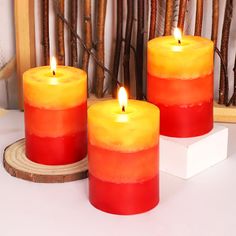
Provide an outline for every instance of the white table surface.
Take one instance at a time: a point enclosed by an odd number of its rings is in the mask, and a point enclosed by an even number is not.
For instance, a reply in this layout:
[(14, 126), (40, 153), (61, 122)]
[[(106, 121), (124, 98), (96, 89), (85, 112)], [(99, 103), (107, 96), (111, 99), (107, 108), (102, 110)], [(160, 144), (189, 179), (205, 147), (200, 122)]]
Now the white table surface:
[[(120, 216), (108, 214), (95, 209), (88, 201), (88, 194), (87, 179), (63, 184), (42, 184), (34, 183), (11, 177), (5, 170), (1, 163), (0, 168), (0, 236), (55, 236), (116, 236), (120, 235), (125, 236), (236, 236), (236, 125), (230, 124), (224, 125), (229, 127), (229, 158), (224, 161), (188, 180), (184, 180), (164, 173), (160, 174), (160, 195), (161, 199), (159, 205), (154, 209), (146, 213), (130, 216)], [(0, 147), (1, 157), (5, 147), (15, 141), (24, 137), (23, 117), (23, 113), (18, 111), (9, 111), (6, 115), (0, 118)]]

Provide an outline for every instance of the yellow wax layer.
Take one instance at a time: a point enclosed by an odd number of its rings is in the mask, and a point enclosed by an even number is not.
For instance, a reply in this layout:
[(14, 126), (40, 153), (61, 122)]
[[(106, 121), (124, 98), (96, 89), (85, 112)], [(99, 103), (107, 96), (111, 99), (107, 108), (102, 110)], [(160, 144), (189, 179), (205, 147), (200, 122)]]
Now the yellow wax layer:
[(148, 57), (147, 61), (148, 69), (148, 73), (154, 76), (165, 78), (174, 78), (189, 79), (198, 77), (212, 73), (213, 69), (213, 42), (205, 38), (200, 37), (196, 36), (183, 36), (181, 43), (179, 47), (177, 42), (173, 36), (165, 36), (163, 37), (159, 37), (149, 41), (148, 44)]
[(125, 112), (122, 111), (117, 100), (110, 100), (99, 102), (91, 106), (88, 110), (88, 132), (89, 142), (93, 145), (112, 150), (117, 150), (123, 152), (131, 152), (145, 149), (152, 147), (158, 143), (159, 133), (159, 109), (155, 106), (147, 102), (134, 100), (128, 100), (128, 105)]
[(23, 82), (24, 98), (26, 102), (33, 106), (54, 109), (60, 109), (72, 107), (76, 106), (86, 101), (87, 97), (87, 75), (84, 71), (77, 68), (65, 66), (57, 66), (55, 77), (53, 74), (49, 66), (43, 66), (30, 69), (23, 74)]

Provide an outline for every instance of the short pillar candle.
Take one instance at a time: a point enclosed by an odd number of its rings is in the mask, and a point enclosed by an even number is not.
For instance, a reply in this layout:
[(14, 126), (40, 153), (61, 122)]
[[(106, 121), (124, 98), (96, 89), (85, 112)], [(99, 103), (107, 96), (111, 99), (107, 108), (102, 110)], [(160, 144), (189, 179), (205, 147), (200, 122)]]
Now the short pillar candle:
[(33, 68), (25, 72), (23, 76), (24, 103), (25, 119), (26, 152), (26, 156), (31, 160), (40, 164), (53, 165), (62, 165), (76, 162), (84, 158), (87, 154), (87, 94), (87, 76), (85, 72), (76, 68), (64, 66), (58, 66), (54, 71), (48, 66)]
[(153, 105), (144, 101), (128, 100), (128, 107), (120, 106), (117, 100), (109, 100), (94, 104), (88, 110), (88, 150), (89, 172), (89, 198), (92, 205), (101, 210), (109, 213), (125, 215), (141, 213), (150, 210), (158, 204), (159, 200), (159, 159), (158, 155), (159, 147), (159, 109)]
[(202, 135), (208, 133), (213, 127), (213, 42), (205, 38), (194, 36), (184, 36), (181, 38), (174, 38), (174, 36), (166, 36), (156, 38), (148, 42), (148, 68), (147, 97), (149, 102), (157, 105), (160, 109), (160, 134), (175, 137), (192, 137)]

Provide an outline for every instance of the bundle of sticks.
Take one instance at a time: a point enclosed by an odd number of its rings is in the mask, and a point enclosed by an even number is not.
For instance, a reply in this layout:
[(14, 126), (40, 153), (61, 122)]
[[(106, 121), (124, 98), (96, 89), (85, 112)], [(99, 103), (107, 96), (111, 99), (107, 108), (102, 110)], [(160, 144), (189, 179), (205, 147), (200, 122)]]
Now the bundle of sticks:
[[(54, 0), (54, 8), (56, 19), (56, 37), (57, 59), (59, 64), (65, 64), (65, 57), (64, 32), (65, 28), (69, 30), (70, 39), (69, 44), (69, 65), (81, 68), (88, 72), (88, 67), (91, 57), (96, 66), (96, 74), (90, 88), (89, 92), (94, 94), (99, 98), (103, 97), (106, 92), (111, 93), (113, 97), (116, 97), (117, 87), (122, 84), (138, 99), (145, 99), (144, 85), (146, 72), (145, 57), (146, 59), (145, 51), (147, 40), (163, 35), (170, 35), (174, 27), (177, 26), (184, 31), (186, 21), (185, 17), (188, 10), (189, 0), (139, 0), (135, 1), (127, 0), (122, 0), (112, 1), (116, 9), (116, 35), (112, 68), (107, 68), (104, 63), (105, 61), (105, 29), (107, 0), (98, 0), (94, 1), (96, 5), (93, 9), (91, 0), (83, 0), (82, 6), (83, 18), (81, 19), (82, 23), (83, 35), (81, 36), (77, 33), (78, 11), (78, 0), (72, 0), (68, 1), (69, 16), (67, 20), (64, 15), (65, 8), (65, 4), (64, 0)], [(211, 38), (215, 45), (215, 51), (219, 55), (221, 62), (218, 103), (228, 105), (236, 105), (236, 58), (235, 56), (234, 75), (234, 84), (233, 95), (229, 98), (228, 57), (228, 52), (229, 38), (233, 8), (233, 0), (226, 0), (221, 42), (220, 41), (221, 48), (217, 49), (219, 17), (219, 0), (212, 0), (212, 17)], [(42, 40), (44, 64), (49, 64), (49, 53), (50, 49), (49, 36), (49, 0), (42, 0)], [(196, 0), (196, 15), (195, 20), (194, 35), (198, 36), (202, 36), (202, 28), (205, 2), (202, 0)], [(163, 24), (163, 31), (161, 35), (157, 32), (158, 24)], [(78, 44), (83, 50), (81, 58), (78, 58)], [(105, 78), (109, 78), (108, 86), (104, 88), (104, 82)], [(133, 70), (135, 76), (131, 76), (131, 70)], [(157, 17), (162, 12), (163, 18)], [(92, 14), (94, 14), (94, 21), (92, 21)], [(131, 84), (135, 85), (133, 90)], [(130, 63), (132, 59), (135, 63)], [(95, 33), (93, 39), (93, 30)]]

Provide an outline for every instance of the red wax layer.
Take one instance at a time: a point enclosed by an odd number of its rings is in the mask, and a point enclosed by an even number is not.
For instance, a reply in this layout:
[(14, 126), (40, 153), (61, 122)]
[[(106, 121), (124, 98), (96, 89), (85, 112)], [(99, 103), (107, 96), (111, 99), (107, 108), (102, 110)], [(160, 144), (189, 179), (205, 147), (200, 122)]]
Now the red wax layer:
[(87, 134), (86, 130), (74, 134), (66, 135), (59, 137), (40, 137), (26, 132), (26, 156), (31, 160), (38, 163), (48, 165), (63, 165), (73, 163), (78, 161), (82, 159), (86, 156), (87, 152)]
[(159, 200), (159, 176), (157, 175), (154, 177), (145, 181), (136, 183), (121, 183), (109, 182), (101, 180), (95, 177), (90, 173), (89, 176), (89, 198), (92, 205), (101, 210), (109, 213), (116, 214), (126, 215), (142, 213), (147, 211), (153, 208), (158, 204)]
[(37, 135), (43, 137), (56, 137), (60, 136), (73, 134), (83, 130), (87, 129), (87, 101), (77, 106), (71, 108), (59, 109), (50, 109), (35, 107), (25, 102), (24, 106), (25, 110), (25, 123), (26, 131), (32, 134)]
[(148, 78), (147, 93), (148, 101), (156, 105), (160, 108), (160, 134), (173, 137), (192, 137), (202, 135), (208, 133), (213, 127), (213, 74), (206, 75), (192, 79), (187, 79), (159, 78), (148, 74)]
[(206, 75), (196, 78), (192, 79), (188, 79), (160, 78), (148, 74), (147, 92), (148, 100), (153, 103), (160, 103), (168, 105), (178, 105), (198, 103), (203, 101), (207, 101), (213, 98), (213, 74)]
[(202, 135), (208, 133), (213, 127), (213, 102), (212, 100), (208, 102), (203, 102), (198, 104), (190, 105), (178, 106), (180, 105), (166, 106), (162, 104), (158, 103), (155, 104), (160, 108), (160, 134), (173, 137), (193, 137)]
[(38, 163), (50, 165), (62, 165), (76, 162), (82, 159), (86, 156), (87, 152), (87, 103), (85, 102), (75, 107), (56, 110), (57, 109), (50, 109), (34, 107), (27, 103), (25, 103), (25, 118), (26, 140), (26, 155), (31, 160)]
[(123, 152), (107, 149), (93, 145), (88, 143), (89, 170), (90, 173), (99, 178), (106, 181), (119, 182), (131, 182), (140, 181), (144, 180), (149, 179), (156, 175), (159, 169), (158, 164), (159, 164), (158, 159), (159, 161), (158, 145), (142, 150), (131, 152)]

